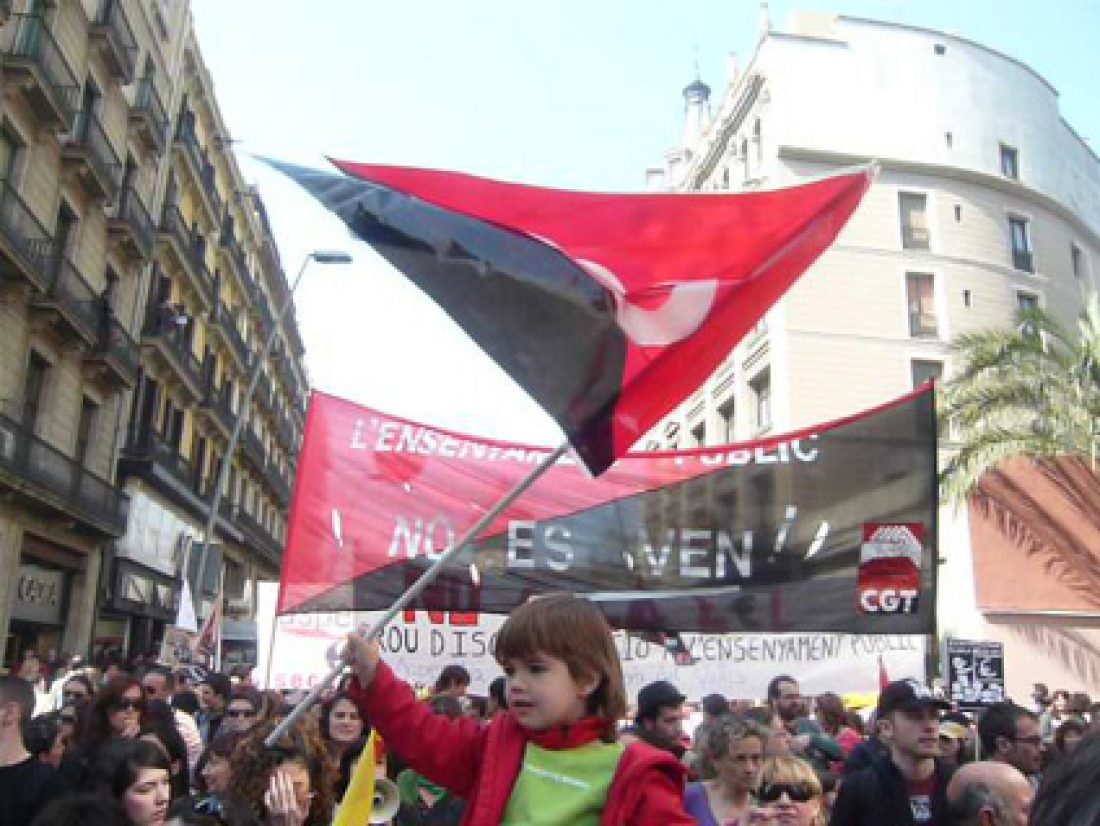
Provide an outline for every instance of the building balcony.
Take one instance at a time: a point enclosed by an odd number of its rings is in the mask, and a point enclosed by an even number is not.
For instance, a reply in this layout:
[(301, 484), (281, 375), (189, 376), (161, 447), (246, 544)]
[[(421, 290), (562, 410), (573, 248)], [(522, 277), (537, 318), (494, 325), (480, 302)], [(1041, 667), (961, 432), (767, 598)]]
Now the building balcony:
[(119, 245), (122, 250), (135, 259), (146, 260), (151, 256), (156, 240), (157, 231), (149, 212), (134, 189), (128, 186), (121, 194), (113, 215), (108, 217), (108, 233)]
[(163, 152), (167, 142), (168, 116), (152, 79), (148, 77), (140, 81), (133, 106), (130, 110), (129, 117), (130, 124), (136, 138), (146, 150), (159, 154)]
[(79, 106), (80, 86), (75, 73), (64, 56), (60, 47), (42, 16), (30, 14), (15, 14), (11, 24), (4, 27), (3, 40), (3, 65), (5, 86), (19, 90), (41, 125), (61, 132), (68, 132), (73, 126)]
[(179, 269), (185, 272), (191, 281), (194, 290), (202, 302), (204, 310), (210, 311), (213, 305), (212, 300), (214, 288), (213, 280), (204, 264), (201, 268), (197, 266), (199, 262), (195, 240), (176, 204), (166, 204), (162, 215), (159, 232), (167, 247), (175, 257)]
[(256, 390), (254, 396), (254, 400), (261, 404), (266, 409), (271, 409), (273, 397), (273, 390), (271, 381), (265, 373), (261, 372), (258, 378)]
[(45, 294), (33, 298), (31, 305), (36, 312), (47, 315), (56, 330), (64, 339), (82, 342), (89, 347), (93, 347), (98, 339), (101, 298), (76, 268), (68, 259), (63, 257), (55, 259), (53, 276)]
[(0, 269), (0, 285), (4, 284), (12, 273), (21, 276), (37, 291), (45, 293), (50, 283), (50, 273), (54, 242), (49, 232), (38, 220), (8, 181), (0, 179), (0, 255), (3, 265)]
[(194, 130), (194, 114), (185, 110), (180, 116), (173, 142), (173, 146), (183, 160), (183, 164), (191, 178), (195, 189), (199, 194), (198, 200), (206, 211), (211, 225), (218, 226), (222, 217), (223, 207), (215, 189), (213, 167), (200, 144)]
[(201, 364), (192, 349), (187, 328), (178, 323), (179, 317), (171, 307), (152, 307), (147, 317), (142, 337), (143, 348), (150, 358), (179, 378), (179, 386), (188, 393), (192, 402), (198, 401), (206, 393)]
[(193, 462), (179, 453), (177, 449), (166, 441), (163, 436), (147, 425), (131, 433), (120, 455), (120, 475), (141, 477), (146, 480), (176, 503), (202, 519), (209, 511), (204, 500), (202, 480)]
[(122, 161), (107, 137), (101, 123), (94, 113), (82, 112), (78, 117), (74, 137), (63, 143), (61, 153), (63, 164), (75, 173), (89, 194), (113, 204), (118, 195), (123, 171)]
[(253, 431), (251, 427), (246, 425), (242, 429), (240, 437), (240, 442), (244, 457), (254, 465), (257, 470), (262, 471), (266, 468), (266, 451), (258, 435)]
[(59, 512), (75, 519), (85, 528), (102, 535), (120, 537), (125, 530), (129, 499), (118, 487), (85, 469), (73, 459), (37, 436), (31, 427), (21, 421), (21, 417), (0, 412), (0, 484), (50, 511)]
[(101, 313), (98, 339), (93, 349), (85, 355), (84, 362), (96, 369), (109, 381), (121, 387), (130, 388), (135, 386), (140, 366), (140, 358), (138, 344), (119, 321), (112, 311), (104, 307)]
[(276, 434), (284, 448), (289, 453), (293, 453), (297, 448), (297, 440), (295, 435), (295, 431), (289, 417), (281, 414), (275, 416), (275, 430)]
[(278, 466), (273, 464), (268, 464), (265, 473), (265, 479), (281, 508), (286, 509), (289, 507), (291, 495), (291, 487), (284, 474)]
[(242, 508), (237, 508), (235, 522), (241, 529), (246, 544), (274, 565), (278, 566), (282, 555), (282, 546), (259, 521), (250, 515)]
[(210, 386), (200, 408), (220, 429), (225, 437), (229, 437), (233, 429), (237, 416), (233, 411), (227, 385), (223, 383), (221, 387), (216, 389)]
[(133, 30), (127, 17), (121, 0), (103, 0), (99, 12), (90, 28), (90, 35), (92, 42), (99, 50), (111, 75), (124, 85), (132, 83), (134, 79), (138, 52), (138, 48)]
[(237, 362), (239, 368), (243, 371), (249, 370), (252, 362), (252, 356), (237, 327), (235, 319), (223, 309), (219, 319), (219, 327), (229, 346), (230, 351)]

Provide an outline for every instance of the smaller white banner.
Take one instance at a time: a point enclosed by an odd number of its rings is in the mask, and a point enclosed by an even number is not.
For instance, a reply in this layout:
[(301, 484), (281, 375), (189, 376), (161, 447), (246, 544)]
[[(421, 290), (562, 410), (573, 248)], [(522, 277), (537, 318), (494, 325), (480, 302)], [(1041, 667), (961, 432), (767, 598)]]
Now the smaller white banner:
[[(924, 682), (926, 638), (918, 635), (782, 634), (683, 634), (682, 639), (695, 662), (683, 666), (661, 646), (618, 631), (615, 636), (630, 700), (644, 684), (659, 679), (670, 679), (689, 699), (696, 700), (714, 691), (736, 699), (763, 699), (769, 679), (779, 674), (790, 674), (800, 681), (801, 691), (810, 695), (831, 691), (841, 694), (878, 692), (880, 659), (890, 679), (913, 678)], [(471, 693), (485, 695), (490, 682), (503, 673), (492, 655), (493, 638), (506, 617), (477, 614), (475, 624), (466, 624), (467, 615), (432, 614), (417, 611), (411, 623), (400, 616), (380, 636), (385, 660), (405, 679), (419, 686), (431, 686), (445, 665), (461, 663), (471, 673)], [(272, 689), (297, 689), (313, 687), (327, 673), (339, 644), (348, 633), (380, 618), (379, 612), (345, 612), (274, 617), (277, 585), (260, 584), (257, 603), (258, 655), (257, 681)]]

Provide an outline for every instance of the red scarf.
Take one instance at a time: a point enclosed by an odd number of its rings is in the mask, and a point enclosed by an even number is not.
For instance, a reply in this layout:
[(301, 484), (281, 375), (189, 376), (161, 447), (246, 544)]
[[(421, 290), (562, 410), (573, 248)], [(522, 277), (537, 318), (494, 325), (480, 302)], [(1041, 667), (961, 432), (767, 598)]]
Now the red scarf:
[(527, 731), (527, 738), (540, 747), (549, 750), (561, 750), (575, 748), (601, 739), (607, 728), (607, 720), (595, 717), (586, 717), (575, 723), (555, 726), (542, 731)]

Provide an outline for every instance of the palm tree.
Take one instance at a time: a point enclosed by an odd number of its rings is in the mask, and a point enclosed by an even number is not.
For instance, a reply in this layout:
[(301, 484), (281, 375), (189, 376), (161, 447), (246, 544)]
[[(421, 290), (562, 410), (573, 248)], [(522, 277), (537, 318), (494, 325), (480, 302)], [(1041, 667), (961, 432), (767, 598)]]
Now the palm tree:
[[(1021, 310), (1015, 328), (961, 335), (952, 346), (961, 369), (943, 386), (940, 401), (940, 429), (957, 428), (961, 440), (940, 477), (944, 499), (957, 505), (969, 504), (995, 519), (1001, 531), (1025, 552), (1045, 560), (1047, 570), (1092, 600), (1100, 599), (1100, 560), (1078, 530), (1100, 532), (1100, 476), (1096, 473), (1100, 438), (1100, 300), (1095, 293), (1089, 293), (1075, 330), (1063, 327), (1040, 309)], [(1055, 512), (1037, 489), (1054, 486), (1060, 505)]]
[(941, 478), (943, 494), (946, 499), (960, 504), (979, 491), (982, 478), (1012, 457), (1025, 456), (1048, 468), (1070, 459), (1085, 463), (1094, 474), (1097, 466), (1100, 430), (1100, 296), (1089, 292), (1075, 331), (1065, 328), (1040, 309), (1020, 310), (1015, 328), (966, 334), (957, 338), (952, 348), (961, 369), (941, 389), (940, 426), (957, 428), (962, 438), (955, 455), (948, 461)]

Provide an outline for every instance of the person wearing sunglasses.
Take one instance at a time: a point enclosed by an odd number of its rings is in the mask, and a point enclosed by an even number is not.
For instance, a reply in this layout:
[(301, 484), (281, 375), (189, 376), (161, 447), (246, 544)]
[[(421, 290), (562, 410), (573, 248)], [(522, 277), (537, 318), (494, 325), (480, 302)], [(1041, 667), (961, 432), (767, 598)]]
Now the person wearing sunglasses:
[(764, 763), (758, 797), (758, 808), (742, 822), (749, 824), (780, 824), (784, 826), (825, 826), (822, 785), (811, 766), (802, 759), (791, 756), (769, 757)]
[(95, 691), (91, 680), (83, 674), (75, 674), (69, 676), (62, 688), (62, 703), (86, 703), (93, 698)]
[(234, 688), (225, 710), (223, 721), (218, 732), (247, 732), (261, 721), (263, 716), (263, 699), (259, 691), (253, 688), (239, 686)]
[(946, 790), (952, 772), (939, 758), (939, 728), (941, 711), (951, 708), (949, 703), (915, 680), (898, 680), (887, 685), (880, 694), (877, 713), (880, 736), (890, 752), (866, 768), (844, 778), (831, 819), (832, 826), (941, 826), (950, 822), (947, 810)]
[(97, 694), (86, 712), (86, 717), (77, 744), (67, 749), (61, 764), (61, 771), (72, 787), (81, 790), (85, 788), (89, 767), (95, 763), (99, 752), (108, 741), (119, 738), (132, 739), (139, 737), (144, 720), (145, 696), (139, 681), (130, 677), (120, 677), (110, 682)]

